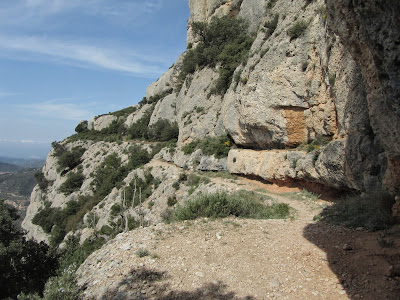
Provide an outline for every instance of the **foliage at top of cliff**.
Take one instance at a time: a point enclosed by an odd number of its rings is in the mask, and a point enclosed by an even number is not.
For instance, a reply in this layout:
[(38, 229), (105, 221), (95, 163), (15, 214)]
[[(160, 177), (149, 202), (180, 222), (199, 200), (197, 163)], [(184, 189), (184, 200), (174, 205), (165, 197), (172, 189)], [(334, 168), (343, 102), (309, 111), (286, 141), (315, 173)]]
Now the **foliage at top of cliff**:
[(222, 17), (213, 17), (209, 23), (201, 22), (193, 22), (192, 27), (194, 34), (198, 37), (199, 41), (196, 47), (188, 50), (184, 57), (181, 71), (178, 77), (182, 85), (188, 75), (194, 73), (197, 69), (201, 69), (208, 66), (213, 68), (219, 65), (219, 77), (215, 84), (214, 93), (220, 94), (224, 94), (228, 88), (232, 80), (233, 74), (236, 68), (247, 59), (248, 53), (255, 37), (247, 35), (248, 25), (244, 20), (239, 18), (235, 19), (228, 16)]

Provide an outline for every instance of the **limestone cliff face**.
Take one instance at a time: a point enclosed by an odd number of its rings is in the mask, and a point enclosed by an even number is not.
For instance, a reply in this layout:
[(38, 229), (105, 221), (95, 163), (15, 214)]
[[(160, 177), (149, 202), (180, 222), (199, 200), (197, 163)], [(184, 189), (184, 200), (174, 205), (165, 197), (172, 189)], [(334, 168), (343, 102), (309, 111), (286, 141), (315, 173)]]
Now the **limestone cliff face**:
[[(190, 81), (186, 81), (179, 94), (170, 96), (157, 104), (160, 110), (168, 112), (168, 118), (177, 119), (180, 129), (179, 143), (185, 143), (193, 139), (228, 133), (239, 147), (261, 150), (288, 148), (309, 143), (321, 136), (340, 143), (335, 143), (341, 162), (343, 174), (346, 183), (342, 187), (360, 191), (381, 188), (387, 167), (387, 158), (380, 139), (375, 136), (375, 132), (371, 124), (371, 109), (368, 103), (368, 92), (359, 62), (348, 48), (328, 15), (330, 8), (326, 6), (324, 1), (276, 1), (275, 5), (269, 5), (270, 1), (189, 1), (191, 12), (188, 28), (188, 44), (197, 42), (191, 30), (191, 21), (210, 21), (213, 16), (234, 15), (244, 18), (257, 30), (257, 36), (250, 51), (250, 55), (246, 64), (239, 66), (235, 73), (238, 78), (223, 96), (210, 95), (210, 91), (218, 75), (215, 69), (203, 69), (194, 73)], [(150, 85), (147, 94), (151, 96), (175, 85), (182, 57), (175, 65), (154, 84)], [(307, 24), (306, 29), (297, 37), (290, 36), (288, 32), (298, 21)], [(326, 185), (334, 187), (329, 177), (325, 177), (321, 180)], [(277, 18), (276, 26), (271, 31), (267, 25)], [(175, 107), (175, 113), (166, 109), (167, 103)], [(295, 175), (286, 178), (292, 177), (302, 180), (306, 179)], [(269, 177), (261, 176), (268, 180), (273, 180), (275, 176)], [(160, 112), (152, 116), (159, 118)], [(200, 107), (201, 114), (195, 112)], [(235, 168), (236, 174), (242, 171)], [(392, 174), (386, 177), (394, 178)]]
[[(178, 79), (185, 53), (180, 56), (172, 67), (147, 89), (146, 99), (159, 99), (153, 103), (149, 101), (131, 108), (130, 113), (123, 116), (109, 114), (94, 118), (87, 123), (87, 129), (101, 131), (120, 123), (127, 128), (142, 119), (150, 111), (150, 126), (162, 119), (178, 123), (179, 136), (176, 150), (163, 149), (144, 169), (150, 171), (161, 183), (154, 187), (146, 205), (130, 210), (133, 217), (143, 217), (150, 222), (157, 222), (165, 209), (168, 197), (176, 197), (180, 202), (188, 197), (188, 190), (181, 186), (177, 191), (171, 187), (185, 168), (204, 170), (227, 170), (232, 173), (254, 175), (273, 182), (288, 183), (298, 182), (345, 190), (365, 191), (384, 188), (397, 193), (400, 186), (399, 100), (400, 92), (399, 74), (400, 58), (398, 48), (400, 41), (398, 10), (400, 4), (387, 1), (325, 0), (276, 0), (189, 0), (191, 15), (188, 23), (187, 44), (196, 48), (198, 41), (192, 30), (192, 22), (209, 22), (212, 18), (226, 15), (245, 19), (255, 36), (248, 59), (235, 70), (234, 80), (224, 95), (211, 93), (218, 77), (218, 66), (199, 69), (188, 76), (181, 87)], [(81, 166), (85, 178), (81, 189), (67, 196), (58, 191), (68, 174), (57, 173), (57, 161), (50, 153), (43, 171), (46, 178), (53, 183), (45, 193), (36, 187), (32, 194), (31, 203), (24, 225), (30, 235), (40, 240), (49, 240), (41, 228), (31, 223), (32, 218), (44, 205), (45, 200), (50, 202), (52, 207), (64, 207), (68, 201), (94, 193), (91, 187), (92, 175), (108, 154), (117, 153), (123, 166), (128, 160), (127, 152), (134, 142), (125, 140), (116, 143), (79, 141), (67, 144), (70, 149), (78, 145), (86, 149)], [(212, 156), (205, 156), (200, 149), (189, 155), (183, 153), (180, 148), (194, 140), (220, 136), (227, 133), (235, 143), (227, 158), (218, 159)], [(131, 170), (120, 187), (116, 188), (91, 210), (99, 219), (95, 228), (99, 230), (116, 218), (111, 213), (113, 205), (122, 201), (122, 191), (135, 175), (144, 178), (143, 170)], [(88, 237), (91, 233), (87, 214), (80, 232)], [(301, 24), (304, 28), (293, 35), (293, 26)], [(154, 145), (142, 144), (150, 152)]]
[(384, 183), (385, 187), (395, 192), (399, 192), (400, 170), (400, 75), (400, 52), (399, 48), (400, 42), (400, 20), (398, 16), (400, 9), (400, 1), (359, 1), (343, 0), (337, 1), (327, 0), (328, 21), (333, 31), (340, 36), (346, 51), (350, 54), (360, 68), (367, 96), (366, 102), (373, 132), (384, 149), (388, 164), (388, 169), (386, 173)]

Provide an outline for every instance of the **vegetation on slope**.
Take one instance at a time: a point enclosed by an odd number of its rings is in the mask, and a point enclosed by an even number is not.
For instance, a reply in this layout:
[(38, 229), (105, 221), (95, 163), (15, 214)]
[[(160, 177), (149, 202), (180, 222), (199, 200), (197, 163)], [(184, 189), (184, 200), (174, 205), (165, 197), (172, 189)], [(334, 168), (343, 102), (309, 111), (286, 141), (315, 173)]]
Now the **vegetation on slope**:
[(195, 140), (182, 147), (182, 151), (183, 151), (185, 155), (192, 153), (198, 149), (202, 150), (203, 154), (208, 155), (213, 155), (217, 158), (222, 158), (227, 156), (229, 152), (231, 144), (231, 141), (228, 136), (221, 136), (219, 137), (207, 137), (209, 138)]
[(219, 77), (215, 83), (213, 93), (218, 94), (224, 94), (232, 81), (233, 74), (236, 68), (247, 59), (250, 48), (255, 38), (247, 34), (248, 26), (243, 19), (234, 19), (227, 16), (220, 17), (222, 18), (213, 17), (210, 23), (196, 22), (192, 24), (193, 33), (198, 37), (199, 41), (198, 45), (194, 48), (187, 51), (184, 57), (182, 67), (179, 76), (181, 87), (187, 76), (192, 74), (197, 70), (206, 67), (219, 67)]
[(101, 141), (110, 142), (121, 142), (125, 140), (143, 140), (155, 142), (163, 142), (173, 140), (177, 140), (179, 133), (179, 129), (177, 123), (162, 119), (149, 126), (150, 121), (156, 102), (166, 96), (163, 94), (159, 94), (162, 96), (154, 96), (156, 100), (152, 99), (151, 106), (144, 112), (143, 116), (128, 128), (124, 125), (125, 117), (116, 112), (117, 113), (111, 113), (119, 117), (118, 119), (113, 121), (108, 127), (101, 130), (90, 130), (86, 128), (78, 127), (76, 129), (76, 134), (68, 138), (67, 141), (71, 142), (81, 140)]

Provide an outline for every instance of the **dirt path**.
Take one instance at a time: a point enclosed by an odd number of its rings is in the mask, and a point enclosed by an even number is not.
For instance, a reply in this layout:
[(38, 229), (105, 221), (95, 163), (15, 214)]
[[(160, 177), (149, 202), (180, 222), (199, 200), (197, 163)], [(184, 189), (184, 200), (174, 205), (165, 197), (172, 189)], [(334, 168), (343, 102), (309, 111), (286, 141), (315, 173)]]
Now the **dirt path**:
[[(313, 217), (321, 210), (321, 204), (317, 202), (295, 200), (279, 193), (284, 192), (300, 192), (295, 189), (281, 188), (253, 180), (243, 178), (233, 181), (220, 178), (212, 178), (220, 183), (260, 192), (264, 190), (278, 201), (287, 203), (297, 210), (295, 219), (277, 220), (256, 220), (229, 218), (215, 221), (204, 219), (168, 225), (160, 224), (119, 235), (100, 250), (91, 255), (78, 272), (80, 286), (86, 286), (85, 295), (87, 299), (331, 299), (400, 299), (400, 286), (398, 277), (390, 278), (384, 275), (393, 260), (400, 258), (398, 238), (390, 248), (383, 248), (376, 244), (378, 234), (344, 229), (313, 221)], [(395, 228), (391, 232), (393, 238), (400, 237), (400, 230)]]

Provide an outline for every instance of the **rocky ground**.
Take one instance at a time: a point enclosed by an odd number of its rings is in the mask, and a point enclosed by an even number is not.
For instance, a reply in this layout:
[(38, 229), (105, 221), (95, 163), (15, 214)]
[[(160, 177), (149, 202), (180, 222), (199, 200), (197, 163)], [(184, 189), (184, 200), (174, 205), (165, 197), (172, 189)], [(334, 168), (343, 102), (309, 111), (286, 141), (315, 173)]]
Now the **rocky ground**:
[[(243, 178), (233, 183), (243, 188), (267, 193), (277, 200), (290, 204), (296, 211), (294, 217), (283, 220), (256, 220), (232, 218), (217, 220), (202, 219), (171, 224), (159, 224), (121, 234), (98, 251), (92, 254), (78, 270), (79, 284), (85, 288), (85, 299), (400, 299), (400, 279), (396, 273), (396, 265), (400, 260), (400, 227), (395, 227), (386, 232), (367, 232), (363, 230), (349, 230), (312, 220), (327, 202), (321, 200), (313, 201), (305, 197), (301, 200), (294, 200), (287, 192), (295, 193), (299, 190), (265, 184), (258, 181)], [(226, 179), (214, 178), (221, 181)]]

